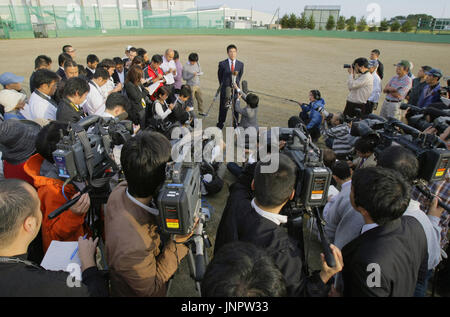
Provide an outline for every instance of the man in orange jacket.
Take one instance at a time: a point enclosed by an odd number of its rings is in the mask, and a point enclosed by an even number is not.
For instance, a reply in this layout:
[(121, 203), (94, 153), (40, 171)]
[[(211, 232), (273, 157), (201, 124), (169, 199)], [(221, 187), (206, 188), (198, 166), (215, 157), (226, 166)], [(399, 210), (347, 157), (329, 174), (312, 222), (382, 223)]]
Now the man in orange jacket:
[(84, 223), (84, 218), (90, 206), (89, 194), (84, 194), (77, 203), (54, 219), (49, 219), (48, 216), (51, 212), (60, 207), (67, 202), (66, 198), (73, 198), (78, 195), (74, 185), (69, 184), (63, 188), (64, 181), (58, 178), (57, 169), (54, 165), (52, 154), (56, 147), (60, 137), (59, 130), (67, 131), (67, 124), (59, 122), (53, 122), (43, 128), (38, 135), (36, 143), (36, 149), (37, 153), (28, 159), (24, 166), (25, 172), (32, 178), (41, 203), (41, 210), (43, 215), (42, 230), (43, 249), (45, 253), (52, 240), (63, 241), (77, 241), (79, 236), (83, 236), (87, 233), (87, 229)]

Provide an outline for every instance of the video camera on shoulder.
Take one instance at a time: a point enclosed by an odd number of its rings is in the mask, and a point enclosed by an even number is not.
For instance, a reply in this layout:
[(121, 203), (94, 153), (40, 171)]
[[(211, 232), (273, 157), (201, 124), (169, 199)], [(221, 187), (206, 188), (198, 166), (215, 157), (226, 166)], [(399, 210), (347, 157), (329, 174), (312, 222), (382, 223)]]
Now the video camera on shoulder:
[(323, 207), (327, 202), (328, 190), (331, 182), (332, 174), (330, 170), (323, 164), (323, 155), (320, 149), (316, 147), (300, 128), (293, 129), (281, 128), (279, 131), (279, 139), (286, 142), (286, 146), (280, 152), (290, 157), (298, 167), (295, 189), (295, 196), (293, 200), (287, 204), (288, 208), (294, 212), (302, 212), (313, 207)]
[(430, 127), (432, 127), (436, 129), (439, 136), (447, 129), (450, 124), (450, 109), (439, 109), (431, 105), (426, 108), (422, 108), (407, 104), (401, 104), (400, 109), (405, 110), (410, 109), (406, 117), (409, 125), (419, 130), (419, 131), (423, 131)]
[(86, 182), (93, 187), (101, 187), (95, 180), (103, 177), (111, 169), (112, 174), (118, 172), (118, 168), (113, 159), (112, 150), (115, 145), (121, 145), (131, 138), (133, 131), (132, 122), (127, 120), (120, 121), (118, 118), (104, 118), (95, 115), (84, 118), (77, 123), (71, 123), (68, 129), (69, 133), (67, 136), (62, 136), (53, 153), (53, 157), (58, 170), (59, 177), (79, 182)]

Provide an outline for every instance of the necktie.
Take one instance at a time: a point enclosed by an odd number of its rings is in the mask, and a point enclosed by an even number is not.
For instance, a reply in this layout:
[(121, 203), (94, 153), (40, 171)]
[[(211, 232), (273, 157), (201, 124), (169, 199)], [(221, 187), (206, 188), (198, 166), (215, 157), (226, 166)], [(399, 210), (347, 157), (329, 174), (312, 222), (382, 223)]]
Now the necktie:
[(231, 72), (233, 73), (235, 68), (234, 63), (234, 61), (232, 61), (231, 66)]

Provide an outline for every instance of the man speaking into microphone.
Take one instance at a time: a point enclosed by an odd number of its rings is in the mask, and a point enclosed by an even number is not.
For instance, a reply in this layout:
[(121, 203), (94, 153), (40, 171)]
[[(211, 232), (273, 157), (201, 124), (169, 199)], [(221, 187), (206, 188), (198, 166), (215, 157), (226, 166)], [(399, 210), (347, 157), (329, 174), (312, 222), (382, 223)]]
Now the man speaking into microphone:
[[(218, 121), (217, 126), (219, 129), (223, 129), (226, 120), (228, 108), (232, 103), (231, 97), (237, 98), (237, 93), (232, 94), (234, 83), (236, 83), (240, 88), (240, 81), (243, 75), (244, 71), (244, 64), (236, 59), (237, 55), (237, 47), (234, 45), (229, 45), (227, 48), (228, 59), (224, 60), (219, 63), (218, 72), (218, 79), (221, 86), (220, 95), (220, 108)], [(234, 117), (233, 124), (234, 128), (237, 125), (239, 113), (234, 112)]]

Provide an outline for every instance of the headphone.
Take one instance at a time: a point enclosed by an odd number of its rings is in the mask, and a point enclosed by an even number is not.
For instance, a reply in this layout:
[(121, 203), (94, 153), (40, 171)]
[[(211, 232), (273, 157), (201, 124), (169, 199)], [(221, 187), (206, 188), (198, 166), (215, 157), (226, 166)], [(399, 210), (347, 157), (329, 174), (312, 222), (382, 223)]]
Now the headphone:
[(314, 99), (316, 100), (320, 100), (321, 98), (321, 96), (320, 91), (316, 90), (312, 90), (311, 93)]

